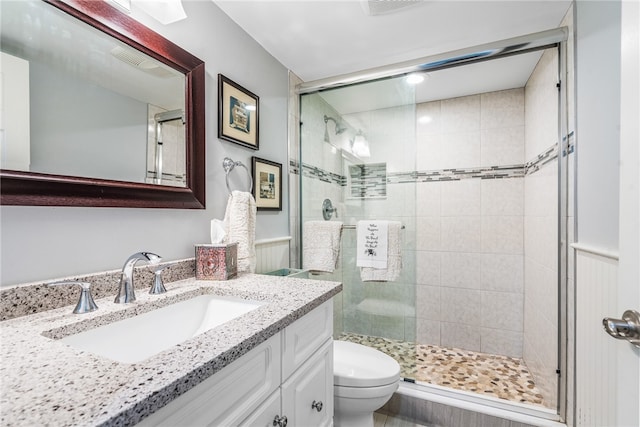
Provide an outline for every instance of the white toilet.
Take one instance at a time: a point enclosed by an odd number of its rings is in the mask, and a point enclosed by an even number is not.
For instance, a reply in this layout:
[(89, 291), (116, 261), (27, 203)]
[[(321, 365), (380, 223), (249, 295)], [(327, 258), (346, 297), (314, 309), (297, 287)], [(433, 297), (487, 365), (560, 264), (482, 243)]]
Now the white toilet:
[(375, 349), (362, 345), (344, 341), (335, 340), (333, 344), (334, 360), (334, 427), (373, 427), (373, 413), (387, 402), (399, 386), (400, 374), (400, 366), (393, 358)]

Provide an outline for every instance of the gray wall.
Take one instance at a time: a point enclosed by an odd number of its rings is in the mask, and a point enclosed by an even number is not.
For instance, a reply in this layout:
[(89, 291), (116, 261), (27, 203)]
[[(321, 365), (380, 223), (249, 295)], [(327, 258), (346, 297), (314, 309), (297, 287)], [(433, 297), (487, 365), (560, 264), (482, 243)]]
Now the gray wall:
[[(142, 22), (206, 62), (206, 124), (207, 210), (201, 210), (46, 207), (20, 207), (4, 206), (0, 208), (1, 242), (1, 285), (6, 286), (19, 283), (120, 268), (128, 255), (141, 250), (154, 251), (168, 260), (193, 257), (195, 243), (208, 243), (210, 219), (223, 217), (228, 195), (225, 185), (225, 176), (221, 164), (225, 156), (242, 161), (250, 168), (252, 155), (278, 162), (283, 164), (283, 175), (287, 177), (287, 113), (288, 71), (210, 1), (183, 0), (187, 20), (164, 26), (149, 18), (139, 17)], [(217, 76), (219, 72), (260, 96), (260, 151), (255, 151), (217, 139)], [(256, 239), (288, 235), (288, 201), (284, 198), (282, 212), (258, 212)], [(234, 186), (247, 186), (247, 180), (240, 168), (231, 181)], [(283, 183), (283, 194), (289, 194), (286, 179)]]
[(577, 215), (578, 226), (576, 240), (581, 243), (607, 250), (618, 250), (619, 178), (620, 68), (620, 1), (577, 1), (576, 6), (576, 65), (577, 105), (576, 109), (577, 163)]

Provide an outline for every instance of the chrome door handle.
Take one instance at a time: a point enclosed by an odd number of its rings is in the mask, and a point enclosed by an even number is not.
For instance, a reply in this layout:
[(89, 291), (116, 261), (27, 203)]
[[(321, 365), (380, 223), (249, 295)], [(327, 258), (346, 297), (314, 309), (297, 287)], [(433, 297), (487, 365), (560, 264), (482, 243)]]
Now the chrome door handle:
[(608, 318), (604, 318), (602, 321), (605, 331), (611, 336), (617, 339), (623, 339), (628, 341), (637, 347), (640, 347), (640, 313), (634, 310), (626, 310), (623, 314), (622, 319)]
[(323, 404), (322, 401), (316, 401), (314, 400), (311, 406), (312, 408), (317, 410), (317, 412), (321, 412), (323, 408)]

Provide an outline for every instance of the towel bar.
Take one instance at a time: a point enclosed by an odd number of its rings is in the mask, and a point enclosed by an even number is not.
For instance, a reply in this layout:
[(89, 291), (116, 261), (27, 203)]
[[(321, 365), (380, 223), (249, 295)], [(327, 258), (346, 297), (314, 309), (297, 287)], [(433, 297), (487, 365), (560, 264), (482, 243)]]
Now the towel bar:
[[(356, 225), (346, 224), (342, 226), (343, 231), (344, 230), (354, 230), (356, 229)], [(404, 225), (399, 228), (402, 230), (404, 230)]]
[(251, 193), (253, 189), (253, 180), (251, 174), (246, 166), (240, 161), (233, 161), (230, 157), (225, 157), (222, 164), (225, 171), (226, 179), (225, 177), (227, 189), (231, 195), (232, 191), (229, 184), (229, 174), (236, 166), (245, 168), (246, 171), (249, 178), (249, 193)]
[[(342, 228), (345, 229), (356, 229), (357, 226), (355, 225), (343, 225)], [(405, 225), (403, 225), (402, 224), (401, 229), (405, 229)]]

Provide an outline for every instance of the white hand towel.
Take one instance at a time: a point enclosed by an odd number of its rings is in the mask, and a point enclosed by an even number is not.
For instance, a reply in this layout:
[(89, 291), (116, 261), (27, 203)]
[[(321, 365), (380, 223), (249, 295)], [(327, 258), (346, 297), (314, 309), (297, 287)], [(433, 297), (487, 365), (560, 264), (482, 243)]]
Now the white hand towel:
[(402, 268), (402, 224), (398, 221), (388, 221), (388, 237), (387, 260), (387, 267), (381, 269), (368, 267), (364, 267), (360, 269), (361, 280), (364, 282), (369, 281), (394, 281), (400, 276)]
[(356, 265), (360, 267), (368, 267), (380, 269), (387, 269), (388, 257), (388, 221), (366, 220), (357, 222), (357, 239), (356, 250), (357, 252)]
[(323, 272), (332, 273), (336, 268), (340, 251), (340, 247), (342, 230), (342, 222), (338, 221), (306, 221), (303, 226), (303, 269), (309, 270), (313, 272)]
[(237, 263), (239, 272), (254, 272), (256, 264), (255, 242), (256, 204), (252, 195), (247, 192), (233, 191), (230, 195), (227, 203), (224, 221), (226, 225), (226, 243), (238, 242), (238, 247), (237, 252), (238, 258)]

